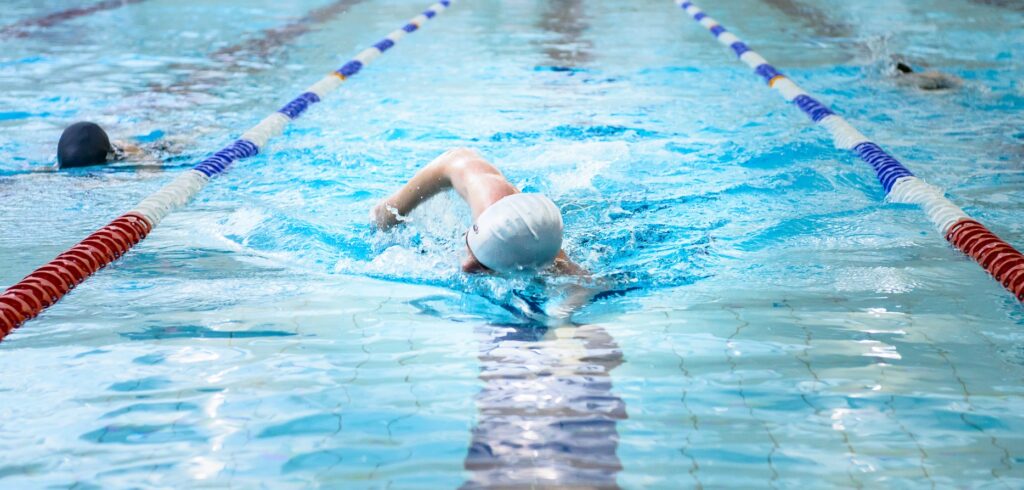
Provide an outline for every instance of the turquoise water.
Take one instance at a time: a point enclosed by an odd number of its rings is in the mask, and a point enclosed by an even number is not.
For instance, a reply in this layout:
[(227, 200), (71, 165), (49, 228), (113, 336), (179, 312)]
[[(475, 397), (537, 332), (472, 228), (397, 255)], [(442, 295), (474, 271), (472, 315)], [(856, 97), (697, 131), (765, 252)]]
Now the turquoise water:
[[(295, 123), (261, 155), (240, 163), (167, 219), (139, 247), (0, 343), (0, 486), (12, 488), (192, 487), (196, 486), (404, 488), (572, 485), (598, 487), (1024, 487), (1024, 310), (978, 266), (950, 248), (913, 206), (887, 204), (869, 166), (840, 150), (669, 1), (570, 2), (462, 2), (406, 39)], [(311, 83), (427, 6), (409, 1), (349, 2), (335, 12), (309, 17), (325, 1), (189, 3), (149, 0), (4, 38), (0, 69), (0, 285), (11, 285), (285, 103)], [(759, 52), (1009, 242), (1024, 247), (1023, 13), (978, 2), (720, 1), (701, 5)], [(558, 282), (465, 277), (456, 268), (468, 214), (451, 195), (429, 202), (403, 231), (383, 235), (366, 226), (367, 210), (423, 164), (451, 146), (476, 147), (522, 189), (544, 192), (564, 209), (568, 254), (619, 290), (577, 312), (572, 325), (540, 326), (521, 311), (558, 293)], [(115, 137), (180, 148), (161, 165), (133, 164), (56, 173), (49, 170), (61, 128), (80, 118), (100, 121)], [(898, 86), (886, 73), (886, 60), (894, 55), (963, 77), (963, 90), (935, 95)], [(16, 0), (0, 12), (0, 26), (68, 7), (65, 2)]]

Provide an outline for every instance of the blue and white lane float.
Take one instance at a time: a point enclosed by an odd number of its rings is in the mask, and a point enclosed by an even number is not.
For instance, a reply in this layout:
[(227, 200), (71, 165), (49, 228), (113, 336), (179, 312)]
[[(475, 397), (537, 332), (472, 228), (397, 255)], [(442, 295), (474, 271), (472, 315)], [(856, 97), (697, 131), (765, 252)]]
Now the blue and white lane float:
[(100, 269), (125, 253), (144, 238), (170, 212), (188, 202), (216, 176), (224, 172), (236, 161), (254, 156), (313, 104), (317, 103), (407, 35), (416, 31), (428, 21), (448, 8), (453, 0), (440, 0), (374, 45), (362, 51), (336, 71), (330, 73), (309, 87), (306, 91), (247, 131), (238, 139), (177, 177), (158, 191), (146, 198), (134, 208), (94, 233), (5, 291), (0, 297), (0, 342), (10, 332), (58, 301), (73, 288)]
[(896, 159), (821, 102), (816, 99), (779, 71), (738, 37), (727, 30), (690, 1), (675, 0), (676, 4), (703, 26), (723, 45), (731, 49), (739, 59), (765, 80), (770, 87), (778, 91), (786, 101), (794, 103), (815, 122), (829, 131), (837, 148), (851, 150), (872, 166), (890, 202), (916, 204), (921, 206), (930, 220), (950, 243), (976, 261), (1020, 300), (1024, 302), (1024, 255), (999, 238), (945, 197), (944, 191), (919, 179)]

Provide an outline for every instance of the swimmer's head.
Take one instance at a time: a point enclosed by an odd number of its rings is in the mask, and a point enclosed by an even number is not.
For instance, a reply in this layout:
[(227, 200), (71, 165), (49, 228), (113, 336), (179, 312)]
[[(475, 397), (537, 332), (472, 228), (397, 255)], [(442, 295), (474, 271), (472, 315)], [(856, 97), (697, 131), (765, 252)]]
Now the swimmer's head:
[(561, 248), (563, 228), (562, 216), (557, 206), (548, 198), (539, 194), (527, 193), (506, 196), (486, 209), (479, 216), (467, 233), (466, 240), (470, 252), (480, 264), (491, 270), (501, 273), (539, 270), (551, 265)]
[(59, 168), (79, 167), (102, 164), (111, 159), (115, 151), (105, 131), (95, 123), (89, 122), (78, 122), (66, 128), (59, 139), (57, 156)]
[(912, 67), (902, 61), (898, 61), (895, 65), (895, 69), (900, 73), (905, 74), (913, 73), (914, 71)]

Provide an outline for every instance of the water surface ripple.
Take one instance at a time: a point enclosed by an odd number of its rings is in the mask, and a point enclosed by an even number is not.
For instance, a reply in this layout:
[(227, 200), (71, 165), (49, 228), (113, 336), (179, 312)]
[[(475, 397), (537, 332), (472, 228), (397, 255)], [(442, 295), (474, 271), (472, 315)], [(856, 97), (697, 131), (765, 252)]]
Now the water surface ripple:
[[(453, 488), (573, 486), (600, 488), (1024, 487), (1024, 310), (975, 264), (952, 250), (913, 206), (887, 204), (870, 168), (839, 149), (668, 1), (462, 1), (307, 113), (259, 156), (240, 163), (165, 221), (131, 253), (95, 276), (0, 346), (0, 488), (242, 487)], [(149, 0), (92, 12), (4, 40), (0, 77), (0, 287), (13, 283), (278, 108), (322, 75), (425, 7), (418, 0), (181, 2)], [(722, 0), (713, 13), (777, 65), (1008, 241), (1024, 247), (1024, 115), (1024, 13), (1002, 1)], [(522, 189), (546, 193), (564, 209), (567, 252), (620, 292), (597, 299), (565, 326), (540, 326), (529, 317), (557, 287), (550, 278), (534, 281), (462, 276), (457, 269), (467, 214), (453, 195), (434, 199), (397, 233), (376, 233), (366, 223), (368, 208), (439, 153), (452, 146), (471, 146), (490, 158)], [(163, 148), (163, 166), (133, 164), (50, 172), (61, 127), (80, 119), (98, 120), (116, 136)], [(897, 86), (885, 73), (890, 55), (964, 77), (965, 88), (941, 95)], [(10, 0), (0, 12), (0, 27), (67, 9), (66, 2)]]

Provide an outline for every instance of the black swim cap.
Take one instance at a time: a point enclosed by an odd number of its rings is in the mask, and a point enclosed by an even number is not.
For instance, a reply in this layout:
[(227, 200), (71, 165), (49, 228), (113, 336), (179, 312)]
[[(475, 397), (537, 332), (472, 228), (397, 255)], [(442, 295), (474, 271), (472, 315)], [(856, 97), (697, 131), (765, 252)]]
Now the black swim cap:
[(108, 154), (115, 152), (105, 131), (97, 124), (90, 122), (78, 122), (66, 128), (59, 139), (58, 146), (58, 165), (62, 168), (77, 167), (101, 164), (106, 163)]
[(896, 70), (904, 74), (913, 73), (914, 71), (910, 66), (905, 63), (901, 62), (897, 62), (895, 66)]

